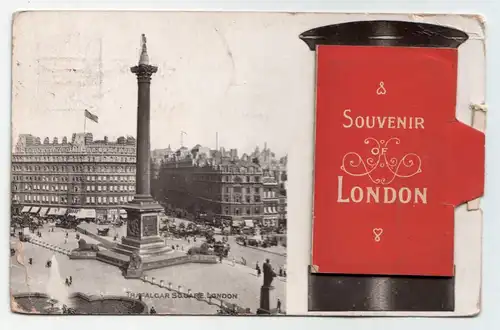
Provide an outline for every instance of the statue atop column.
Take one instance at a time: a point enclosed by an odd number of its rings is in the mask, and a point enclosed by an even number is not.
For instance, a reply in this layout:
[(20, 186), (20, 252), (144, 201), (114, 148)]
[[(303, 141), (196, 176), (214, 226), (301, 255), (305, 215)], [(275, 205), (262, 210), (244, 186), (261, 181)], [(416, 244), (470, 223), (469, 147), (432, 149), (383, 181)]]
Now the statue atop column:
[(149, 65), (149, 57), (147, 51), (147, 40), (145, 34), (143, 34), (141, 35), (142, 45), (142, 49), (139, 62), (139, 65), (143, 64), (144, 65)]

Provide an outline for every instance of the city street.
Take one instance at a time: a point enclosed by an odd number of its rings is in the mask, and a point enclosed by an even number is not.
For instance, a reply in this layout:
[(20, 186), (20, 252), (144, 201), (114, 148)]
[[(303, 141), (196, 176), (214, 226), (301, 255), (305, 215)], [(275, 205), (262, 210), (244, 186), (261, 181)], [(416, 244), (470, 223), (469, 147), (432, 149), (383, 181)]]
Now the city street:
[[(158, 313), (170, 313), (215, 314), (218, 308), (192, 298), (153, 298), (154, 293), (163, 293), (167, 291), (139, 280), (126, 280), (118, 268), (95, 260), (71, 260), (66, 256), (36, 245), (24, 242), (21, 246), (21, 265), (18, 261), (18, 255), (11, 258), (11, 289), (13, 293), (30, 292), (46, 292), (51, 269), (44, 266), (55, 254), (57, 261), (53, 267), (58, 267), (62, 282), (69, 276), (73, 276), (73, 285), (69, 288), (69, 292), (80, 292), (90, 295), (122, 295), (143, 293), (143, 300), (149, 307), (154, 306)], [(275, 255), (237, 245), (233, 240), (231, 246), (251, 263), (247, 266), (231, 263), (232, 257), (220, 264), (186, 264), (150, 271), (145, 274), (167, 283), (171, 282), (174, 288), (181, 285), (185, 290), (189, 289), (193, 292), (234, 295), (228, 299), (222, 298), (228, 302), (234, 303), (244, 308), (250, 308), (254, 313), (259, 306), (260, 293), (263, 277), (257, 277), (254, 268), (254, 260), (262, 264), (268, 255), (275, 269), (280, 266), (272, 262), (285, 259), (272, 259)], [(54, 226), (49, 224), (40, 229), (43, 237), (37, 239), (70, 250), (78, 247), (75, 231), (55, 227), (53, 232), (48, 231)], [(272, 284), (276, 287), (273, 291), (271, 305), (275, 307), (276, 299), (280, 299), (282, 303), (282, 311), (286, 309), (285, 291), (287, 283), (277, 277)], [(186, 240), (169, 240), (168, 244), (182, 246), (185, 251), (194, 243), (188, 244)], [(115, 229), (119, 235), (127, 228), (123, 226), (112, 230), (106, 238), (112, 240)], [(90, 237), (80, 234), (89, 243), (98, 243)], [(19, 245), (18, 238), (11, 238), (12, 245)], [(33, 258), (33, 265), (28, 264), (28, 258)], [(199, 245), (203, 240), (199, 239), (195, 245)], [(66, 232), (68, 232), (68, 239), (65, 243)]]
[[(255, 248), (242, 246), (236, 243), (236, 236), (229, 236), (230, 252), (228, 258), (229, 261), (234, 257), (236, 261), (241, 262), (242, 258), (246, 259), (247, 266), (254, 269), (257, 262), (261, 265), (265, 262), (266, 259), (270, 259), (272, 265), (276, 272), (278, 271), (280, 266), (286, 266), (286, 256), (267, 251), (263, 248)], [(205, 240), (204, 238), (198, 237), (195, 243), (191, 237), (188, 243), (188, 239), (183, 239), (167, 238), (167, 244), (176, 246), (179, 245), (179, 250), (187, 252), (190, 247), (201, 245)], [(116, 234), (119, 238), (126, 235), (126, 226), (124, 225), (120, 227), (106, 226), (98, 226), (101, 227), (110, 227), (109, 235), (102, 237), (113, 242), (113, 238)], [(175, 219), (176, 224), (183, 222), (187, 224), (191, 222), (183, 219)], [(222, 240), (222, 236), (216, 235), (213, 237), (217, 240)], [(282, 246), (281, 250), (285, 250)]]
[[(269, 259), (271, 264), (276, 272), (278, 271), (280, 266), (286, 266), (286, 255), (278, 254), (271, 251), (267, 251), (263, 248), (254, 248), (240, 245), (236, 243), (236, 236), (228, 236), (228, 242), (230, 245), (230, 252), (228, 258), (230, 261), (234, 257), (239, 263), (243, 257), (246, 261), (248, 266), (254, 269), (257, 262), (262, 266), (266, 259)], [(182, 219), (175, 218), (175, 224), (177, 225), (183, 222), (187, 225), (190, 221)], [(214, 235), (215, 240), (222, 240), (222, 235)], [(280, 250), (285, 250), (285, 248), (281, 247)], [(172, 241), (169, 238), (168, 242)], [(272, 251), (272, 248), (268, 249)], [(197, 242), (198, 244), (202, 243)]]
[[(237, 244), (235, 236), (228, 236), (228, 242), (231, 248), (229, 255), (230, 260), (233, 256), (236, 260), (240, 261), (242, 257), (246, 260), (248, 268), (249, 267), (255, 268), (256, 263), (259, 262), (260, 266), (264, 263), (266, 259), (269, 259), (271, 264), (276, 272), (277, 272), (280, 266), (286, 266), (286, 256), (280, 255), (274, 253), (268, 252), (261, 248), (254, 248)], [(216, 239), (221, 239), (221, 237), (215, 236)]]

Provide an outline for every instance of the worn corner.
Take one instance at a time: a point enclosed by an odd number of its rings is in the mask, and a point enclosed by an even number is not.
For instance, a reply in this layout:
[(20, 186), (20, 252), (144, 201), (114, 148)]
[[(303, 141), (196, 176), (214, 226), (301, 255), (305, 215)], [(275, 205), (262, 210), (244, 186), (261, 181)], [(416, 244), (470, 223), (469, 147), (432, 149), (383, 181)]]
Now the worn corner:
[(12, 313), (16, 313), (25, 314), (25, 312), (19, 305), (15, 300), (14, 296), (11, 293), (10, 298), (10, 308)]
[(486, 17), (482, 14), (473, 14), (472, 17), (479, 25), (484, 36), (487, 32), (486, 25)]
[(313, 273), (318, 273), (319, 271), (319, 266), (317, 265), (311, 265), (310, 268), (310, 272)]
[(477, 198), (473, 200), (467, 202), (467, 211), (475, 211), (480, 210), (480, 204), (481, 198)]
[(31, 12), (30, 10), (19, 10), (12, 13), (12, 24), (14, 25), (23, 17), (27, 14)]

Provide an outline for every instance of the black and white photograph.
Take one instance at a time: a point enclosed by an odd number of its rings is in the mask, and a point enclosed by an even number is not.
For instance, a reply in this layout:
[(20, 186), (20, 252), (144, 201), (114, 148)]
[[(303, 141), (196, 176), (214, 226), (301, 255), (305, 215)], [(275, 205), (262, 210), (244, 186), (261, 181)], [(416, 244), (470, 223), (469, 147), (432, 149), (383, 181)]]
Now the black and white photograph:
[[(185, 29), (174, 28), (181, 16), (160, 24), (162, 15), (149, 15), (154, 23), (134, 25), (141, 13), (22, 13), (14, 19), (15, 50), (14, 55), (12, 182), (11, 211), (11, 278), (12, 310), (21, 313), (58, 314), (134, 314), (281, 315), (286, 314), (287, 244), (287, 137), (282, 132), (282, 117), (288, 109), (277, 103), (269, 64), (254, 54), (246, 55), (242, 45), (233, 50), (225, 35), (233, 33), (238, 38), (237, 27), (225, 31), (226, 21), (213, 21), (212, 16), (186, 15), (200, 22)], [(39, 21), (48, 19), (58, 23), (27, 36), (23, 31)], [(76, 24), (99, 20), (98, 29)]]

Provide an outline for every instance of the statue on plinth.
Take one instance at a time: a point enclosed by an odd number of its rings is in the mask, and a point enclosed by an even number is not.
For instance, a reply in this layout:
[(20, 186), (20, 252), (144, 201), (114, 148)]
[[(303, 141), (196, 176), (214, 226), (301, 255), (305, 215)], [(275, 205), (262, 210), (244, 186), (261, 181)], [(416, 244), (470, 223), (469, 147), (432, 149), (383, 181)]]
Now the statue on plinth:
[(277, 275), (274, 271), (270, 263), (270, 259), (266, 259), (266, 261), (263, 265), (263, 286), (266, 287), (271, 287), (272, 282)]
[(271, 285), (275, 277), (277, 276), (273, 269), (269, 259), (266, 259), (266, 261), (263, 265), (263, 285), (261, 286), (260, 303), (260, 307), (257, 311), (257, 314), (262, 314), (267, 315), (271, 314), (270, 291), (275, 288)]
[(130, 256), (130, 259), (128, 265), (126, 265), (125, 274), (125, 278), (141, 278), (143, 270), (143, 262), (142, 257), (138, 254), (140, 253), (136, 252)]
[(85, 239), (84, 240), (83, 238), (78, 241), (78, 248), (74, 249), (74, 251), (85, 252), (89, 251), (98, 252), (99, 250), (98, 246), (95, 244), (91, 244), (87, 243)]
[(142, 259), (140, 255), (137, 252), (131, 255), (129, 263), (128, 268), (128, 269), (132, 269), (134, 270), (141, 269), (142, 267)]

